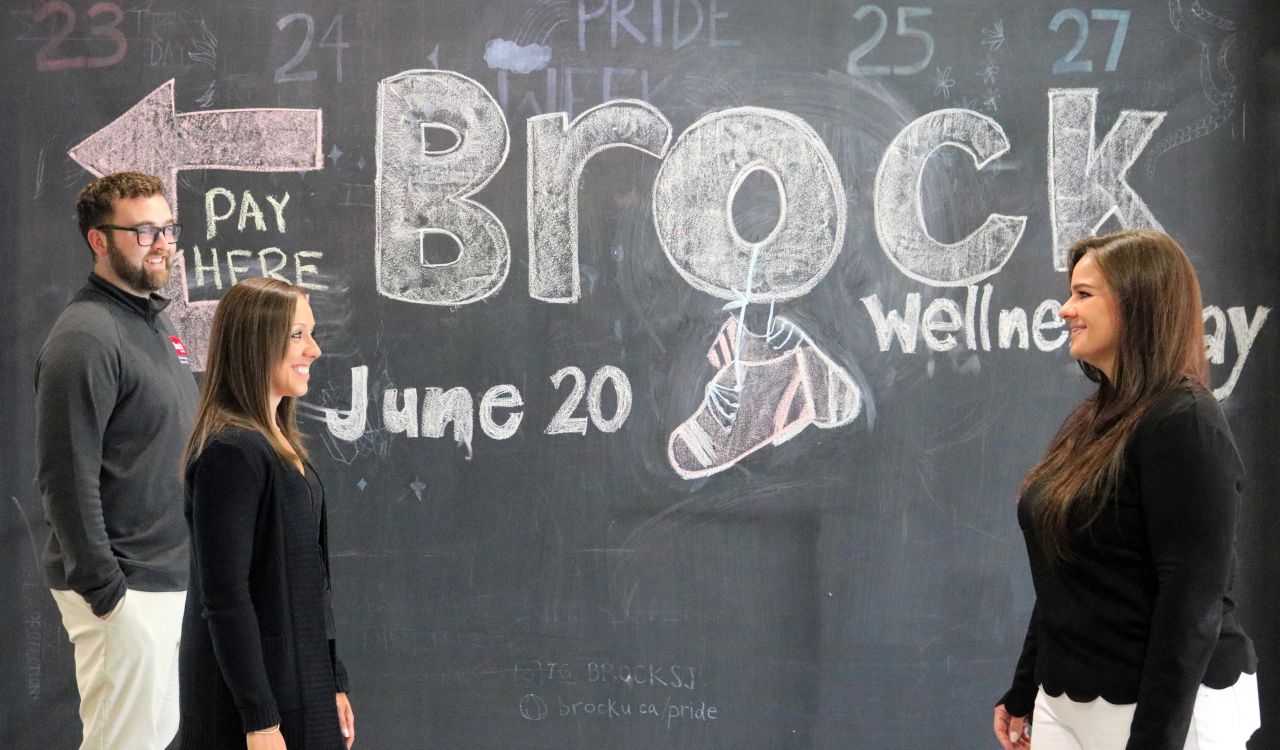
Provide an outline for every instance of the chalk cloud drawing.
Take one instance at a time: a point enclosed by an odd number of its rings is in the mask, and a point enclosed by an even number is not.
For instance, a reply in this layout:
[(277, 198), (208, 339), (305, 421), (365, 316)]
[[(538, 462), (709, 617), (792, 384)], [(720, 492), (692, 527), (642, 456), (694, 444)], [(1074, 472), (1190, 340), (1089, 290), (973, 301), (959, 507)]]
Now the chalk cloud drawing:
[(545, 68), (550, 62), (552, 51), (548, 45), (533, 43), (526, 45), (521, 45), (516, 42), (494, 37), (485, 44), (484, 59), (489, 68), (503, 70), (521, 74), (526, 74)]
[[(497, 102), (478, 82), (461, 74), (439, 70), (409, 70), (379, 81), (377, 97), (375, 208), (375, 279), (381, 296), (412, 303), (455, 306), (474, 302), (492, 295), (506, 279), (510, 261), (509, 239), (504, 226), (489, 209), (467, 198), (486, 186), (505, 161), (511, 144), (506, 120)], [(427, 236), (443, 235), (455, 242), (460, 254), (444, 264), (428, 262), (423, 251)], [(452, 132), (457, 141), (449, 148), (435, 149), (430, 141), (433, 131)]]
[(976, 168), (980, 171), (1011, 148), (1006, 134), (996, 121), (978, 112), (953, 108), (934, 111), (915, 120), (900, 131), (886, 150), (877, 172), (874, 195), (876, 232), (881, 246), (892, 262), (907, 276), (933, 286), (964, 286), (973, 284), (999, 271), (1015, 250), (1027, 223), (1027, 216), (990, 215), (979, 228), (960, 241), (949, 244), (936, 241), (927, 231), (921, 188), (926, 164), (935, 152), (946, 146), (958, 148), (972, 157)]
[(671, 434), (668, 445), (668, 459), (678, 474), (687, 480), (723, 471), (757, 450), (786, 442), (810, 425), (826, 429), (847, 425), (860, 413), (862, 395), (850, 375), (822, 351), (803, 330), (782, 316), (774, 316), (765, 335), (755, 334), (740, 327), (738, 318), (730, 317), (720, 329), (706, 357), (718, 370), (706, 387), (701, 407)]
[[(263, 172), (305, 171), (322, 169), (322, 115), (319, 109), (256, 109), (208, 110), (177, 115), (174, 94), (174, 79), (167, 81), (113, 121), (69, 150), (68, 155), (95, 176), (128, 169), (158, 175), (164, 183), (166, 198), (176, 217), (179, 212), (176, 189), (179, 170), (212, 169)], [(190, 302), (184, 257), (178, 253), (164, 295), (173, 301), (167, 311), (185, 344), (195, 370), (203, 370), (207, 353), (209, 330), (216, 301)]]
[[(810, 425), (832, 428), (852, 422), (861, 408), (861, 394), (850, 375), (816, 346), (811, 337), (786, 318), (774, 315), (774, 303), (805, 294), (827, 274), (842, 248), (846, 218), (846, 196), (832, 157), (811, 127), (793, 114), (757, 107), (740, 107), (709, 114), (691, 125), (677, 140), (660, 167), (654, 186), (653, 213), (657, 234), (667, 258), (680, 275), (697, 289), (729, 301), (725, 308), (738, 312), (722, 326), (708, 357), (715, 371), (696, 411), (671, 434), (668, 443), (668, 463), (687, 480), (723, 471), (757, 450), (789, 440)], [(768, 235), (756, 243), (740, 236), (732, 217), (734, 198), (746, 179), (757, 171), (773, 179), (779, 195), (779, 219)], [(766, 302), (771, 305), (764, 335), (749, 332), (744, 324), (747, 305)]]
[(529, 118), (527, 122), (527, 209), (529, 232), (529, 292), (532, 297), (546, 302), (567, 303), (577, 302), (581, 294), (578, 261), (578, 189), (585, 164), (595, 155), (609, 148), (624, 147), (635, 149), (660, 159), (666, 154), (672, 135), (671, 124), (654, 106), (639, 100), (624, 99), (608, 102), (585, 111), (569, 123), (564, 111)]
[(1123, 110), (1100, 144), (1096, 143), (1097, 89), (1050, 89), (1049, 95), (1048, 181), (1055, 270), (1067, 271), (1067, 250), (1074, 242), (1092, 234), (1113, 214), (1124, 228), (1147, 228), (1164, 231), (1141, 198), (1125, 181), (1126, 175), (1165, 117), (1165, 112)]

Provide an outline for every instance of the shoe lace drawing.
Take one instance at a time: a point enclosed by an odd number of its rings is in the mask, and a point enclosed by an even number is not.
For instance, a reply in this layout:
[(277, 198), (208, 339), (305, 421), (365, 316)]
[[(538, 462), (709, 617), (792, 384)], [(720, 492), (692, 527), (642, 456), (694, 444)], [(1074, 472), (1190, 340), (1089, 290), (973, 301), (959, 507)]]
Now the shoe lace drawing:
[(766, 334), (756, 334), (740, 327), (737, 318), (730, 317), (721, 327), (706, 357), (717, 372), (705, 388), (703, 400), (696, 412), (672, 432), (668, 445), (668, 461), (685, 480), (707, 476), (724, 470), (761, 448), (786, 442), (811, 424), (827, 430), (853, 422), (861, 408), (861, 393), (850, 375), (823, 352), (801, 328), (783, 317), (774, 317)]

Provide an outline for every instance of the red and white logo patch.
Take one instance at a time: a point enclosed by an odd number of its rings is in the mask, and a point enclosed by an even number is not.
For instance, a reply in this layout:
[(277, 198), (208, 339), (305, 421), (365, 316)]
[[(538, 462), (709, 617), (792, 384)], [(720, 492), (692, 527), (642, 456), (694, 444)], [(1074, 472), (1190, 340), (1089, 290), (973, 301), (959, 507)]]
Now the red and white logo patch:
[(175, 336), (170, 336), (169, 339), (174, 347), (176, 353), (180, 362), (185, 365), (189, 365), (190, 362), (187, 351), (183, 343), (179, 337)]

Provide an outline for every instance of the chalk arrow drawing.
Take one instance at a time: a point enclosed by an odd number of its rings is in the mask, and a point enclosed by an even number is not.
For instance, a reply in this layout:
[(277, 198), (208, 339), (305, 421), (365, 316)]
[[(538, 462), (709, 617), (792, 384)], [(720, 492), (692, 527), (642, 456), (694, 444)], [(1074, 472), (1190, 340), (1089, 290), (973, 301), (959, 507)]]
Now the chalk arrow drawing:
[[(211, 169), (264, 172), (322, 170), (322, 113), (320, 109), (263, 109), (212, 110), (181, 114), (176, 113), (173, 79), (154, 90), (115, 120), (68, 151), (68, 156), (96, 176), (127, 169), (157, 175), (164, 181), (166, 198), (177, 217), (177, 173), (182, 170)], [(217, 301), (191, 302), (187, 287), (184, 257), (179, 251), (164, 295), (173, 301), (168, 312), (185, 343), (195, 370), (203, 370), (207, 351), (209, 328)]]

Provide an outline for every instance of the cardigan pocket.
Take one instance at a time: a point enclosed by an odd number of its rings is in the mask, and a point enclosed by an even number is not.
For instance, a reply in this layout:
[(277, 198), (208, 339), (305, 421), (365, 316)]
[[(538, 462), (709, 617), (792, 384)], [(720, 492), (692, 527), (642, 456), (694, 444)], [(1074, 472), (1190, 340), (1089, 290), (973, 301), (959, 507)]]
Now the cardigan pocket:
[(296, 660), (291, 641), (287, 636), (262, 637), (261, 642), (263, 659), (272, 693), (278, 707), (282, 710), (298, 709), (301, 704), (299, 699)]

